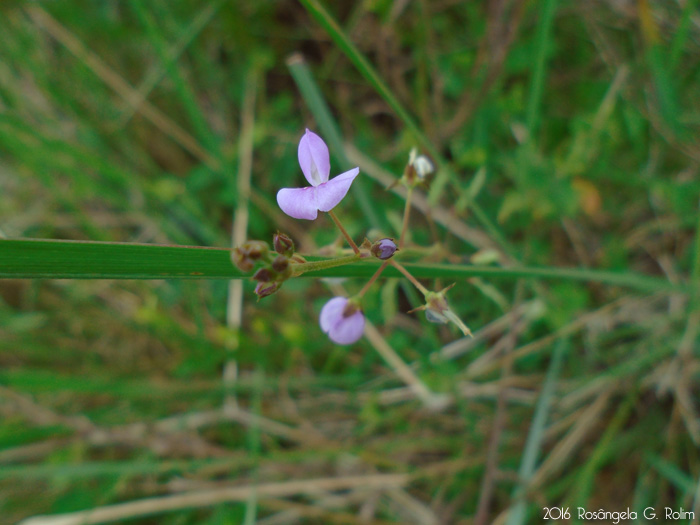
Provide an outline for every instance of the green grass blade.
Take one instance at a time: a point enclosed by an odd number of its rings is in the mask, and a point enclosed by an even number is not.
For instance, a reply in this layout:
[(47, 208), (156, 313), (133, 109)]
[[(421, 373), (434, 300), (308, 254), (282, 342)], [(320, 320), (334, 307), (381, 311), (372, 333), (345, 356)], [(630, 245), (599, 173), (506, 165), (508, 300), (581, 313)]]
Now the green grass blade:
[(658, 471), (658, 473), (674, 485), (678, 489), (682, 491), (687, 495), (691, 494), (695, 491), (697, 483), (690, 475), (684, 472), (675, 464), (657, 455), (651, 453), (646, 455), (646, 459), (649, 464)]
[(691, 15), (697, 12), (698, 0), (688, 0), (683, 8), (683, 12), (671, 44), (670, 57), (670, 69), (675, 69), (678, 65), (681, 54), (686, 45), (690, 31), (691, 23)]
[(0, 479), (27, 479), (36, 480), (58, 478), (71, 480), (104, 476), (168, 474), (191, 472), (195, 470), (214, 466), (219, 467), (227, 465), (238, 467), (242, 464), (246, 466), (251, 462), (247, 457), (243, 460), (234, 459), (150, 461), (142, 459), (135, 461), (101, 461), (61, 464), (4, 465), (0, 471)]
[[(0, 240), (0, 278), (107, 279), (219, 279), (245, 278), (251, 275), (240, 272), (231, 262), (229, 249), (222, 248), (78, 241), (22, 240)], [(539, 267), (516, 267), (508, 268), (484, 266), (406, 263), (405, 267), (417, 278), (466, 279), (472, 277), (557, 279), (594, 282), (634, 289), (645, 292), (675, 291), (688, 293), (692, 286), (674, 285), (663, 279), (639, 274), (586, 269)], [(377, 260), (363, 261), (353, 264), (305, 272), (304, 277), (356, 277), (369, 278), (376, 270), (379, 264)], [(390, 267), (384, 271), (383, 277), (402, 277), (398, 271)], [(308, 261), (324, 260), (320, 257), (307, 256)]]
[[(129, 5), (141, 24), (146, 29), (146, 34), (162, 65), (166, 71), (182, 104), (184, 110), (200, 141), (207, 144), (209, 153), (217, 157), (218, 147), (216, 139), (209, 127), (196, 99), (196, 95), (180, 71), (178, 64), (168, 57), (167, 41), (156, 19), (163, 20), (168, 16), (167, 10), (154, 2), (149, 7), (141, 2), (132, 0)], [(221, 7), (222, 1), (212, 4), (215, 10)]]
[(535, 66), (531, 81), (529, 98), (527, 108), (527, 112), (526, 123), (530, 136), (534, 135), (539, 122), (539, 111), (543, 93), (544, 79), (546, 75), (546, 61), (550, 38), (552, 22), (556, 8), (557, 0), (546, 0), (541, 4), (541, 19), (538, 28), (536, 47)]
[(518, 525), (526, 522), (526, 503), (524, 497), (527, 484), (534, 473), (544, 434), (550, 408), (564, 358), (569, 346), (568, 339), (562, 339), (554, 350), (542, 391), (540, 395), (525, 446), (518, 475), (520, 482), (514, 493), (515, 504), (508, 516), (507, 525)]
[[(634, 391), (630, 391), (625, 399), (614, 415), (594, 449), (590, 454), (588, 460), (579, 472), (576, 482), (569, 495), (571, 499), (570, 503), (572, 508), (586, 508), (590, 506), (590, 498), (596, 482), (596, 477), (603, 467), (614, 458), (616, 453), (620, 454), (619, 447), (623, 440), (624, 425), (628, 420), (633, 411), (638, 394)], [(574, 519), (572, 523), (581, 523), (579, 519)]]
[(406, 125), (420, 144), (435, 158), (439, 157), (434, 147), (422, 131), (414, 119), (402, 105), (369, 62), (348, 37), (337, 22), (318, 0), (300, 0), (307, 10), (323, 27), (338, 46), (353, 63), (358, 70), (389, 105)]
[(0, 240), (0, 278), (54, 278), (77, 279), (145, 279), (210, 277), (215, 278), (239, 278), (244, 276), (230, 261), (230, 249), (217, 248), (72, 241), (14, 240)]

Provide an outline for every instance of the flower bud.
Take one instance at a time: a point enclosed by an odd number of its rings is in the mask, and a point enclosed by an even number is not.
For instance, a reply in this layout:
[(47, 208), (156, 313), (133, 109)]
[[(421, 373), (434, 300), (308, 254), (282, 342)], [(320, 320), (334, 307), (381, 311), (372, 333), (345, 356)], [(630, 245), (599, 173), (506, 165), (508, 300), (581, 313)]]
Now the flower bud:
[(424, 155), (420, 155), (415, 158), (413, 162), (413, 166), (415, 170), (416, 174), (420, 180), (423, 180), (430, 175), (435, 171), (434, 166), (432, 162), (428, 157)]
[(293, 255), (295, 250), (295, 246), (293, 240), (287, 235), (278, 231), (273, 237), (273, 244), (275, 251), (279, 254), (284, 255), (289, 257)]
[(259, 299), (273, 294), (278, 291), (282, 284), (278, 282), (267, 283), (263, 282), (259, 282), (255, 289), (255, 293), (258, 295)]
[(409, 187), (413, 187), (418, 184), (427, 182), (428, 177), (435, 172), (435, 166), (431, 159), (425, 155), (418, 155), (415, 147), (410, 152), (409, 157), (409, 161), (404, 171), (403, 180)]
[(269, 248), (266, 242), (257, 240), (253, 240), (246, 243), (242, 245), (240, 249), (246, 253), (249, 259), (256, 261), (261, 259), (267, 256), (269, 252)]
[(271, 281), (273, 276), (268, 268), (264, 267), (259, 269), (252, 277), (252, 279), (261, 282), (267, 282)]
[(232, 260), (235, 265), (243, 272), (247, 272), (251, 271), (254, 267), (254, 262), (249, 258), (247, 254), (242, 251), (240, 247), (234, 250), (232, 254)]
[(272, 261), (272, 269), (277, 272), (280, 273), (284, 272), (288, 268), (289, 264), (288, 258), (283, 255), (279, 255)]
[(389, 238), (384, 238), (372, 244), (370, 251), (374, 257), (382, 260), (386, 260), (392, 257), (398, 249), (396, 244), (393, 239)]

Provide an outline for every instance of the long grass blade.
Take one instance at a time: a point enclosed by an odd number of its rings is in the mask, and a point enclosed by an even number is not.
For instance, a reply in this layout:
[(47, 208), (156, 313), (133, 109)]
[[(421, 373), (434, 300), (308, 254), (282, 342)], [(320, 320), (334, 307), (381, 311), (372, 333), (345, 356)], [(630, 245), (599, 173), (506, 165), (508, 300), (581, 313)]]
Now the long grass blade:
[(524, 497), (527, 484), (534, 474), (544, 435), (545, 428), (560, 372), (569, 344), (568, 339), (562, 339), (555, 348), (552, 357), (548, 370), (544, 386), (540, 395), (525, 446), (518, 475), (520, 483), (514, 492), (515, 504), (509, 513), (506, 525), (519, 525), (526, 522), (526, 503)]
[[(225, 248), (74, 241), (34, 240), (0, 240), (0, 278), (106, 279), (232, 279), (249, 277), (233, 265), (230, 258), (231, 250)], [(594, 282), (629, 288), (645, 292), (663, 291), (688, 293), (692, 286), (674, 285), (663, 279), (639, 274), (586, 269), (542, 267), (513, 267), (509, 268), (482, 266), (415, 263), (403, 263), (416, 278), (466, 279), (472, 277), (557, 279)], [(357, 263), (305, 272), (304, 277), (369, 277), (376, 271), (379, 261), (362, 260)], [(401, 277), (400, 273), (393, 268), (387, 268), (383, 277)], [(325, 260), (320, 257), (308, 256), (307, 261)]]

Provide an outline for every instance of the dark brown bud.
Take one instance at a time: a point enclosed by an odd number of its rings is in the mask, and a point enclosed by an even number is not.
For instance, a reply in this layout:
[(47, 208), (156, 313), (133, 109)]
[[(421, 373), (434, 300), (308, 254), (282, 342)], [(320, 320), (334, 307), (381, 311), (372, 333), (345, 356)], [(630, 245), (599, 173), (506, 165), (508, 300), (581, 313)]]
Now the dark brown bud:
[(261, 282), (267, 282), (271, 281), (273, 276), (268, 268), (261, 268), (253, 275), (252, 279)]
[(245, 243), (239, 249), (243, 253), (251, 260), (256, 261), (267, 256), (269, 252), (269, 248), (266, 242), (257, 240), (253, 240)]
[(235, 265), (243, 272), (250, 272), (254, 266), (254, 262), (249, 258), (247, 254), (242, 251), (240, 247), (234, 250), (232, 254), (232, 260)]
[(288, 258), (283, 255), (279, 255), (272, 261), (272, 267), (275, 272), (281, 273), (285, 271), (289, 266), (289, 262)]
[(295, 250), (295, 246), (293, 240), (287, 235), (278, 231), (273, 237), (273, 244), (275, 251), (279, 254), (284, 255), (289, 257), (293, 255)]

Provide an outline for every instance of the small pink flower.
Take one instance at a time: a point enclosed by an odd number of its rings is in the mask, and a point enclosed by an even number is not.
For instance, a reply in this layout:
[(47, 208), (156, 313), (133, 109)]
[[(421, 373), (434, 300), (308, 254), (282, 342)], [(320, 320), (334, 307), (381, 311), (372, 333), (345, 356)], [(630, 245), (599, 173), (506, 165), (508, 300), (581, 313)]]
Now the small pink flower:
[(281, 209), (288, 215), (294, 218), (312, 220), (316, 219), (318, 211), (328, 212), (334, 208), (346, 195), (353, 181), (359, 172), (359, 168), (354, 168), (329, 180), (330, 166), (329, 151), (324, 141), (316, 134), (307, 129), (304, 135), (301, 139), (298, 148), (298, 158), (300, 166), (307, 180), (311, 186), (303, 188), (282, 188), (277, 195), (277, 201)]
[(362, 312), (356, 304), (343, 297), (335, 297), (325, 304), (321, 311), (319, 320), (321, 328), (329, 337), (334, 342), (338, 344), (345, 345), (351, 344), (359, 340), (363, 334), (365, 322), (365, 318)]

